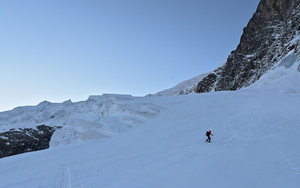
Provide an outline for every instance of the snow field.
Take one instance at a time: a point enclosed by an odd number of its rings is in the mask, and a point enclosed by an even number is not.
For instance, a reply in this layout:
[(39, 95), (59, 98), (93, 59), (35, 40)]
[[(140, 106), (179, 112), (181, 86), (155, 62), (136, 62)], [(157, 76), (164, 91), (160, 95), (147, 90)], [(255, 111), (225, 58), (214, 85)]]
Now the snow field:
[[(245, 89), (235, 92), (220, 92), (197, 95), (170, 97), (159, 97), (133, 98), (131, 103), (138, 104), (144, 103), (159, 106), (165, 111), (160, 115), (132, 128), (125, 133), (106, 138), (90, 140), (52, 148), (47, 150), (19, 155), (1, 159), (0, 164), (4, 168), (0, 170), (2, 186), (10, 188), (18, 187), (29, 188), (35, 187), (56, 188), (60, 187), (75, 188), (88, 187), (92, 188), (105, 187), (113, 188), (122, 187), (250, 187), (298, 187), (300, 183), (300, 154), (298, 145), (300, 129), (299, 125), (300, 95), (288, 95), (266, 90)], [(205, 132), (209, 128), (214, 135), (211, 144), (205, 143)], [(12, 170), (4, 170), (8, 168)]]
[[(299, 146), (300, 136), (300, 99), (299, 60), (288, 54), (288, 59), (260, 78), (259, 81), (247, 88), (236, 91), (218, 92), (184, 96), (146, 97), (136, 97), (117, 95), (92, 96), (86, 101), (75, 103), (67, 101), (62, 104), (55, 104), (44, 102), (36, 107), (23, 107), (0, 114), (1, 129), (18, 128), (27, 125), (33, 126), (37, 123), (45, 123), (51, 125), (64, 125), (64, 128), (58, 131), (53, 135), (50, 149), (8, 157), (0, 160), (0, 187), (9, 188), (122, 188), (126, 187), (135, 188), (158, 188), (162, 187), (183, 188), (215, 187), (219, 188), (263, 188), (267, 187), (278, 188), (287, 187), (298, 188), (300, 184), (300, 151)], [(208, 129), (213, 131), (212, 143), (205, 143), (205, 133)]]

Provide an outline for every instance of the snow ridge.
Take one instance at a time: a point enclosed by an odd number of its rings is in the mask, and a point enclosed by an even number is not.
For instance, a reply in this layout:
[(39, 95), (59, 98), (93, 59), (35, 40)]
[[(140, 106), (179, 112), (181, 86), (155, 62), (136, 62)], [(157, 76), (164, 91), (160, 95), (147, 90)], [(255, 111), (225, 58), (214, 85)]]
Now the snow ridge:
[(184, 81), (169, 89), (164, 90), (156, 93), (154, 94), (150, 94), (146, 95), (146, 97), (159, 96), (171, 96), (182, 95), (191, 94), (195, 93), (195, 90), (199, 82), (203, 80), (203, 78), (207, 77), (209, 74), (216, 73), (226, 64), (226, 61), (220, 65), (213, 71), (201, 74), (201, 75), (195, 77)]

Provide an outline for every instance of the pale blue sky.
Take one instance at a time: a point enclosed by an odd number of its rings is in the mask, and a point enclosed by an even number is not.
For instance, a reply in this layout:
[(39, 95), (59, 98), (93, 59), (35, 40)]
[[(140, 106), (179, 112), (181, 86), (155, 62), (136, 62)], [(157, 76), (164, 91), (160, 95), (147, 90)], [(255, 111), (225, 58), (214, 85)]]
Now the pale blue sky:
[(0, 96), (0, 111), (10, 110), (17, 106), (36, 105), (41, 101), (60, 102), (70, 99), (74, 102), (88, 99), (88, 95), (100, 95), (105, 93), (131, 94), (135, 96), (142, 96), (172, 87), (180, 82), (212, 70), (226, 60), (231, 51), (235, 49), (238, 44), (243, 30), (259, 4), (259, 0), (129, 0), (25, 0), (0, 0), (0, 17), (1, 21), (0, 32), (0, 73), (1, 77), (0, 82), (1, 91)]

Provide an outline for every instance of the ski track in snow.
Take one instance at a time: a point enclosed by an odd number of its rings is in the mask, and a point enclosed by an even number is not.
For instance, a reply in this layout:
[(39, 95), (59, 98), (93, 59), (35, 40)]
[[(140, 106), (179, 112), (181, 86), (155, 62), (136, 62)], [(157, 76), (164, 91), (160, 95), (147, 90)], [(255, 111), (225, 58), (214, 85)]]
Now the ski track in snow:
[(72, 164), (62, 164), (58, 171), (56, 178), (56, 183), (54, 187), (55, 188), (81, 188), (85, 187), (80, 180), (78, 173), (77, 166), (76, 164), (70, 165)]
[(62, 165), (59, 170), (59, 172), (57, 176), (57, 185), (54, 187), (59, 188), (72, 188), (71, 180), (72, 176), (70, 172), (70, 168), (69, 165), (65, 164), (67, 165)]
[(298, 166), (296, 166), (294, 162), (284, 153), (280, 150), (276, 148), (271, 148), (273, 149), (281, 156), (283, 161), (291, 168), (291, 170), (295, 172), (297, 176), (298, 175), (300, 178), (300, 172)]

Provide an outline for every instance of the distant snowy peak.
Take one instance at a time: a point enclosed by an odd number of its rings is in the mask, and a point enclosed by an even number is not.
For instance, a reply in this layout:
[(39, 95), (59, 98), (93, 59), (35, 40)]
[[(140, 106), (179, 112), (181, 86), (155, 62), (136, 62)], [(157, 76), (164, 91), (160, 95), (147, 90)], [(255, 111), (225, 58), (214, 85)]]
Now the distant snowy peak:
[(294, 63), (300, 56), (300, 0), (261, 0), (256, 11), (243, 31), (241, 38), (236, 50), (232, 51), (228, 58), (223, 66), (219, 67), (210, 73), (206, 73), (187, 81), (181, 83), (172, 88), (154, 94), (154, 96), (176, 95), (194, 93), (201, 93), (214, 91), (233, 90), (237, 90), (251, 85), (259, 80), (263, 75), (268, 73), (281, 63), (281, 64), (285, 64), (285, 68)]
[(198, 82), (199, 82), (210, 73), (205, 73), (198, 76), (188, 80), (186, 80), (169, 89), (164, 90), (154, 94), (150, 94), (146, 95), (146, 97), (159, 96), (173, 96), (178, 95), (189, 94), (194, 92), (194, 88), (196, 87)]
[(202, 74), (191, 79), (186, 80), (169, 89), (164, 90), (154, 94), (150, 94), (146, 95), (146, 97), (159, 96), (170, 96), (181, 95), (185, 95), (193, 93), (195, 93), (195, 89), (197, 88), (199, 82), (203, 81), (204, 78), (209, 77), (209, 75), (219, 75), (220, 71), (225, 64), (227, 62), (224, 62), (213, 71)]

